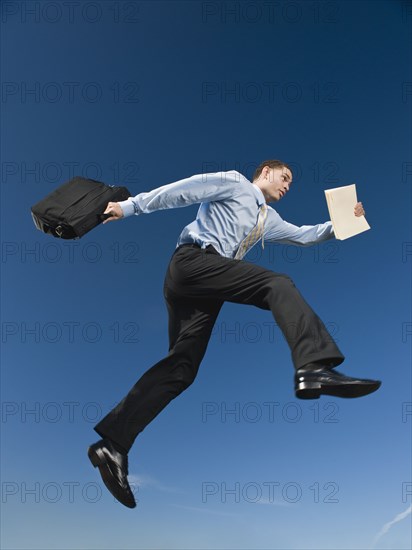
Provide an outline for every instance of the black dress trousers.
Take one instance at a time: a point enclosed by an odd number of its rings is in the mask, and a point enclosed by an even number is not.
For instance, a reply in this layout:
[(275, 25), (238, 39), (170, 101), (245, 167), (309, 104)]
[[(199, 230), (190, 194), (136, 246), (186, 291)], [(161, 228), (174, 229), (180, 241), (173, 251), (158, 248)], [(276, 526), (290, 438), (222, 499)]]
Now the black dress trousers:
[(175, 250), (170, 261), (164, 281), (164, 292), (169, 318), (169, 351), (167, 355), (143, 374), (123, 400), (93, 428), (101, 437), (107, 437), (128, 451), (139, 433), (176, 397), (194, 381), (208, 344), (213, 327), (224, 301), (251, 305), (271, 311), (291, 350), (293, 364), (296, 369), (308, 363), (320, 361), (332, 366), (341, 364), (344, 357), (323, 323), (303, 298), (289, 277), (243, 260), (229, 259), (220, 255), (212, 246), (202, 249), (195, 244), (181, 246)]

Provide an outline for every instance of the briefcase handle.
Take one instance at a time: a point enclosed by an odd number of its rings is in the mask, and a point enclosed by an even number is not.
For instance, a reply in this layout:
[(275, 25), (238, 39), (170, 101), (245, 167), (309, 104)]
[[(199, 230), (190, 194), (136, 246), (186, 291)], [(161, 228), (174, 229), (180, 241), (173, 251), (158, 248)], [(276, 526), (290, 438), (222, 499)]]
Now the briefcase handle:
[(112, 217), (113, 214), (111, 213), (103, 213), (99, 215), (101, 221), (103, 221), (111, 217)]

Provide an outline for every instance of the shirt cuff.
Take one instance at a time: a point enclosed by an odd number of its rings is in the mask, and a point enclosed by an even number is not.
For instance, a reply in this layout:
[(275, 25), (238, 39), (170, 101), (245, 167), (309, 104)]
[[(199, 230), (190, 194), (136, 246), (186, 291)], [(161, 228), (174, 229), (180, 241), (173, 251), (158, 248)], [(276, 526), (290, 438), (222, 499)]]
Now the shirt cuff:
[(124, 217), (128, 217), (134, 214), (137, 214), (135, 206), (135, 203), (133, 202), (131, 197), (127, 198), (129, 199), (123, 201), (119, 201), (118, 203), (122, 210), (123, 214)]

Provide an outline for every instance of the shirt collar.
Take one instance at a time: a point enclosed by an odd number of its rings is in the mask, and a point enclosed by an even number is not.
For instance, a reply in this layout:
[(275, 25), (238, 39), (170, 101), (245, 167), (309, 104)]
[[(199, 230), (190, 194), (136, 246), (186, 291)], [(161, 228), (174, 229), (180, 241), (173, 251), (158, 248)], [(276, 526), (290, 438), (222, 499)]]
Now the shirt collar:
[(263, 194), (261, 190), (256, 184), (252, 183), (254, 190), (255, 194), (259, 207), (263, 205), (266, 202)]

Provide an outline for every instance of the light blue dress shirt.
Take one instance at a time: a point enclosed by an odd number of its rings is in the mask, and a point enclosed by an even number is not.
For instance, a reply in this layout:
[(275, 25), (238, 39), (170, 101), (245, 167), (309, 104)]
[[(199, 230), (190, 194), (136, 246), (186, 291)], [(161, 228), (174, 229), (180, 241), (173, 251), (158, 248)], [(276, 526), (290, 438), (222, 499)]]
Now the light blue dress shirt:
[[(204, 248), (210, 244), (223, 256), (230, 258), (234, 257), (241, 242), (256, 224), (260, 207), (265, 201), (264, 196), (259, 187), (251, 182), (237, 171), (200, 174), (165, 185), (148, 192), (144, 192), (119, 203), (125, 217), (133, 215), (147, 214), (158, 210), (181, 207), (201, 203), (195, 220), (184, 228), (180, 235), (176, 246), (187, 243), (195, 243)], [(269, 206), (262, 241), (307, 246), (335, 237), (331, 221), (316, 225), (297, 226), (283, 220), (274, 208)]]

